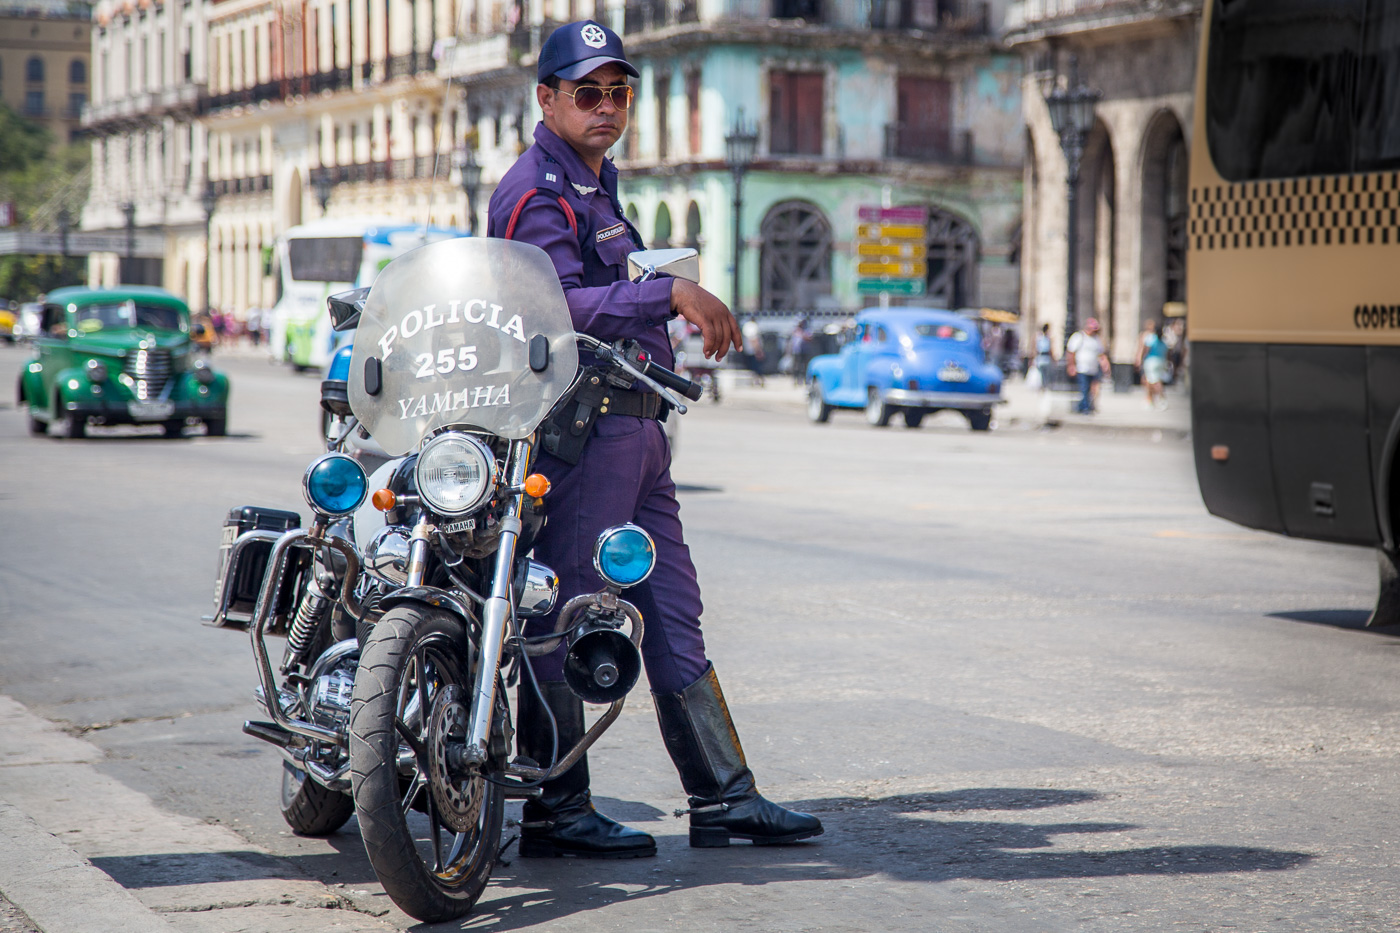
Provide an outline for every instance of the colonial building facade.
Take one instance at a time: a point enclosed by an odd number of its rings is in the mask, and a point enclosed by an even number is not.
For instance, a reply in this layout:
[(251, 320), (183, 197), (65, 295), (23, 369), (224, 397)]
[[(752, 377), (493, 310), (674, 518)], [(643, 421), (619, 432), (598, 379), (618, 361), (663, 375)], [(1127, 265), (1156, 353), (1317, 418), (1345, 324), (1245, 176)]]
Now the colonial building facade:
[(0, 4), (0, 99), (16, 113), (47, 127), (58, 145), (69, 143), (81, 128), (81, 116), (91, 94), (90, 65), (91, 10), (87, 3), (64, 0), (8, 0)]
[(701, 248), (703, 284), (728, 300), (733, 292), (734, 181), (726, 161), (726, 138), (742, 119), (757, 132), (757, 151), (743, 178), (738, 230), (741, 243), (739, 312), (845, 313), (879, 299), (857, 290), (860, 208), (909, 205), (928, 209), (923, 301), (944, 306), (1017, 305), (1019, 280), (1010, 260), (1019, 218), (1022, 153), (1018, 60), (1001, 52), (995, 37), (1000, 5), (956, 0), (891, 0), (872, 4), (846, 0), (647, 0), (613, 4), (530, 4), (521, 21), (505, 3), (467, 1), (465, 34), (444, 61), (444, 73), (464, 88), (468, 114), (481, 148), (488, 188), (529, 142), (536, 121), (534, 61), (540, 44), (558, 22), (591, 15), (621, 34), (641, 75), (629, 128), (614, 156), (623, 171), (622, 201), (649, 245), (693, 245)]
[[(1013, 261), (1021, 207), (1022, 152), (1020, 61), (998, 43), (1003, 4), (952, 0), (601, 0), (597, 2), (473, 0), (99, 0), (93, 46), (100, 70), (88, 123), (94, 135), (94, 187), (83, 225), (88, 229), (161, 229), (167, 234), (157, 280), (203, 306), (207, 276), (210, 304), (241, 314), (278, 298), (267, 258), (274, 239), (288, 227), (326, 215), (480, 227), (491, 188), (531, 140), (537, 119), (534, 66), (541, 44), (558, 23), (592, 16), (622, 33), (642, 74), (629, 130), (614, 155), (624, 171), (623, 203), (649, 243), (700, 246), (704, 283), (728, 300), (733, 282), (735, 179), (726, 162), (726, 137), (741, 120), (757, 132), (756, 153), (743, 178), (739, 311), (846, 313), (880, 298), (857, 288), (861, 208), (920, 207), (929, 214), (917, 272), (928, 304), (1016, 307), (1021, 280)], [(467, 149), (483, 174), (469, 218), (457, 163)], [(93, 281), (113, 280), (122, 256), (95, 257)]]
[[(323, 216), (390, 219), (456, 225), (464, 220), (463, 196), (450, 173), (452, 140), (460, 137), (459, 102), (445, 101), (433, 52), (439, 38), (452, 35), (454, 7), (448, 0), (311, 0), (216, 0), (204, 3), (169, 0), (140, 7), (100, 0), (94, 47), (113, 68), (94, 99), (89, 124), (94, 134), (94, 189), (83, 224), (90, 229), (120, 229), (130, 214), (137, 228), (156, 226), (165, 232), (164, 264), (154, 280), (189, 298), (195, 307), (214, 306), (241, 316), (250, 308), (273, 306), (278, 286), (268, 258), (276, 237), (291, 226)], [(96, 256), (92, 261), (93, 281), (116, 280), (120, 256)], [(131, 64), (131, 56), (156, 56), (145, 67)], [(158, 74), (166, 84), (147, 87), (143, 79)]]
[[(1060, 342), (1065, 319), (1068, 248), (1077, 249), (1077, 316), (1080, 321), (1091, 314), (1102, 321), (1114, 363), (1131, 363), (1142, 322), (1185, 313), (1187, 173), (1201, 0), (1020, 0), (1009, 5), (1006, 42), (1020, 53), (1026, 68), (1022, 96), (1027, 132), (1021, 306), (1030, 333), (1048, 322)], [(1080, 81), (1102, 92), (1081, 164), (1077, 230), (1067, 230), (1066, 159), (1046, 108), (1045, 93), (1069, 78), (1072, 58)]]

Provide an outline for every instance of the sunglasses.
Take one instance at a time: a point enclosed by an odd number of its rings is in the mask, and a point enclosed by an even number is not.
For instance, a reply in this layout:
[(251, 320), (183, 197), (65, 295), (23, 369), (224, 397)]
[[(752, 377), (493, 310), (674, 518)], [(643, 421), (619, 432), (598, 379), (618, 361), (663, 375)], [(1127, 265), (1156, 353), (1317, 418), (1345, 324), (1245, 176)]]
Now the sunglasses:
[(610, 96), (614, 107), (622, 111), (628, 110), (633, 100), (634, 90), (632, 86), (624, 84), (610, 86), (580, 85), (572, 92), (559, 88), (559, 92), (570, 96), (580, 111), (589, 112), (600, 106), (605, 96)]

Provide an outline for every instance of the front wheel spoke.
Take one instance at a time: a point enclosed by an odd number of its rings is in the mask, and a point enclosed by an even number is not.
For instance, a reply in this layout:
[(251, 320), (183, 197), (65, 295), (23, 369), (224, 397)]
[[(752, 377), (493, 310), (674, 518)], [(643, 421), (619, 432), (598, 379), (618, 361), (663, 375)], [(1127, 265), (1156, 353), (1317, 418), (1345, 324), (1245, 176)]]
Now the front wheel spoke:
[(446, 865), (455, 865), (461, 857), (468, 837), (467, 833), (458, 832), (455, 836), (450, 850), (445, 861)]
[(429, 763), (427, 746), (423, 738), (415, 734), (409, 726), (401, 719), (395, 718), (395, 727), (400, 737), (412, 750), (420, 772), (427, 773), (429, 768)]
[(438, 810), (430, 787), (425, 795), (427, 807), (427, 814), (432, 835), (433, 854), (434, 858), (433, 871), (439, 873), (443, 872), (442, 841)]
[(414, 801), (419, 793), (426, 787), (426, 777), (424, 773), (420, 772), (412, 780), (406, 793), (401, 802), (401, 811), (406, 817), (412, 806)]

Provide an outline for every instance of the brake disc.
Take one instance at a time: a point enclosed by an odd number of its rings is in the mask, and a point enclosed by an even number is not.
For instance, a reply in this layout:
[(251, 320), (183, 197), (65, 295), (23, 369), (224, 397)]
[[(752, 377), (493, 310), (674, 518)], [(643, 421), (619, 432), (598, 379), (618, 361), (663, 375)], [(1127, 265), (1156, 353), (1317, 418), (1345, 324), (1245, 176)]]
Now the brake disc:
[(484, 797), (485, 779), (477, 768), (465, 770), (451, 768), (449, 752), (454, 745), (460, 749), (465, 743), (470, 710), (463, 701), (467, 691), (452, 683), (439, 692), (434, 700), (427, 730), (430, 771), (428, 784), (433, 803), (442, 823), (457, 832), (469, 833), (477, 830)]

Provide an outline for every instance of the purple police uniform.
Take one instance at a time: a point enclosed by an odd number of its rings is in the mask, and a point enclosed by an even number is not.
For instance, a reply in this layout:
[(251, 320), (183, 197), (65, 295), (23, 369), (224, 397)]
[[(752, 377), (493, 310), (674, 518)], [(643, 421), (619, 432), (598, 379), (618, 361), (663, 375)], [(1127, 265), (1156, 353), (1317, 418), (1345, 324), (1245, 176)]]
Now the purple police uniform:
[[(659, 421), (609, 414), (599, 418), (576, 466), (541, 451), (536, 469), (553, 484), (546, 501), (548, 524), (534, 550), (536, 558), (553, 568), (560, 577), (560, 606), (574, 596), (603, 586), (592, 565), (592, 550), (598, 534), (607, 527), (631, 521), (646, 529), (655, 540), (658, 562), (649, 580), (623, 593), (642, 613), (645, 626), (642, 651), (651, 690), (663, 694), (678, 693), (704, 675), (708, 667), (699, 620), (702, 608), (696, 572), (684, 539), (670, 466), (670, 448)], [(617, 198), (617, 169), (606, 159), (599, 178), (565, 141), (541, 124), (535, 130), (535, 142), (502, 178), (488, 205), (488, 235), (504, 237), (513, 215), (516, 221), (512, 239), (542, 247), (552, 259), (562, 283), (575, 329), (603, 340), (634, 338), (662, 365), (674, 366), (666, 325), (671, 318), (671, 279), (662, 278), (635, 285), (626, 278), (626, 254), (641, 247), (640, 236), (625, 218)], [(537, 676), (544, 681), (563, 681), (563, 646), (556, 653), (533, 660)], [(552, 630), (554, 616), (531, 623), (531, 634)], [(575, 236), (559, 198), (572, 208), (579, 230)], [(520, 201), (532, 188), (539, 190), (520, 207)]]

